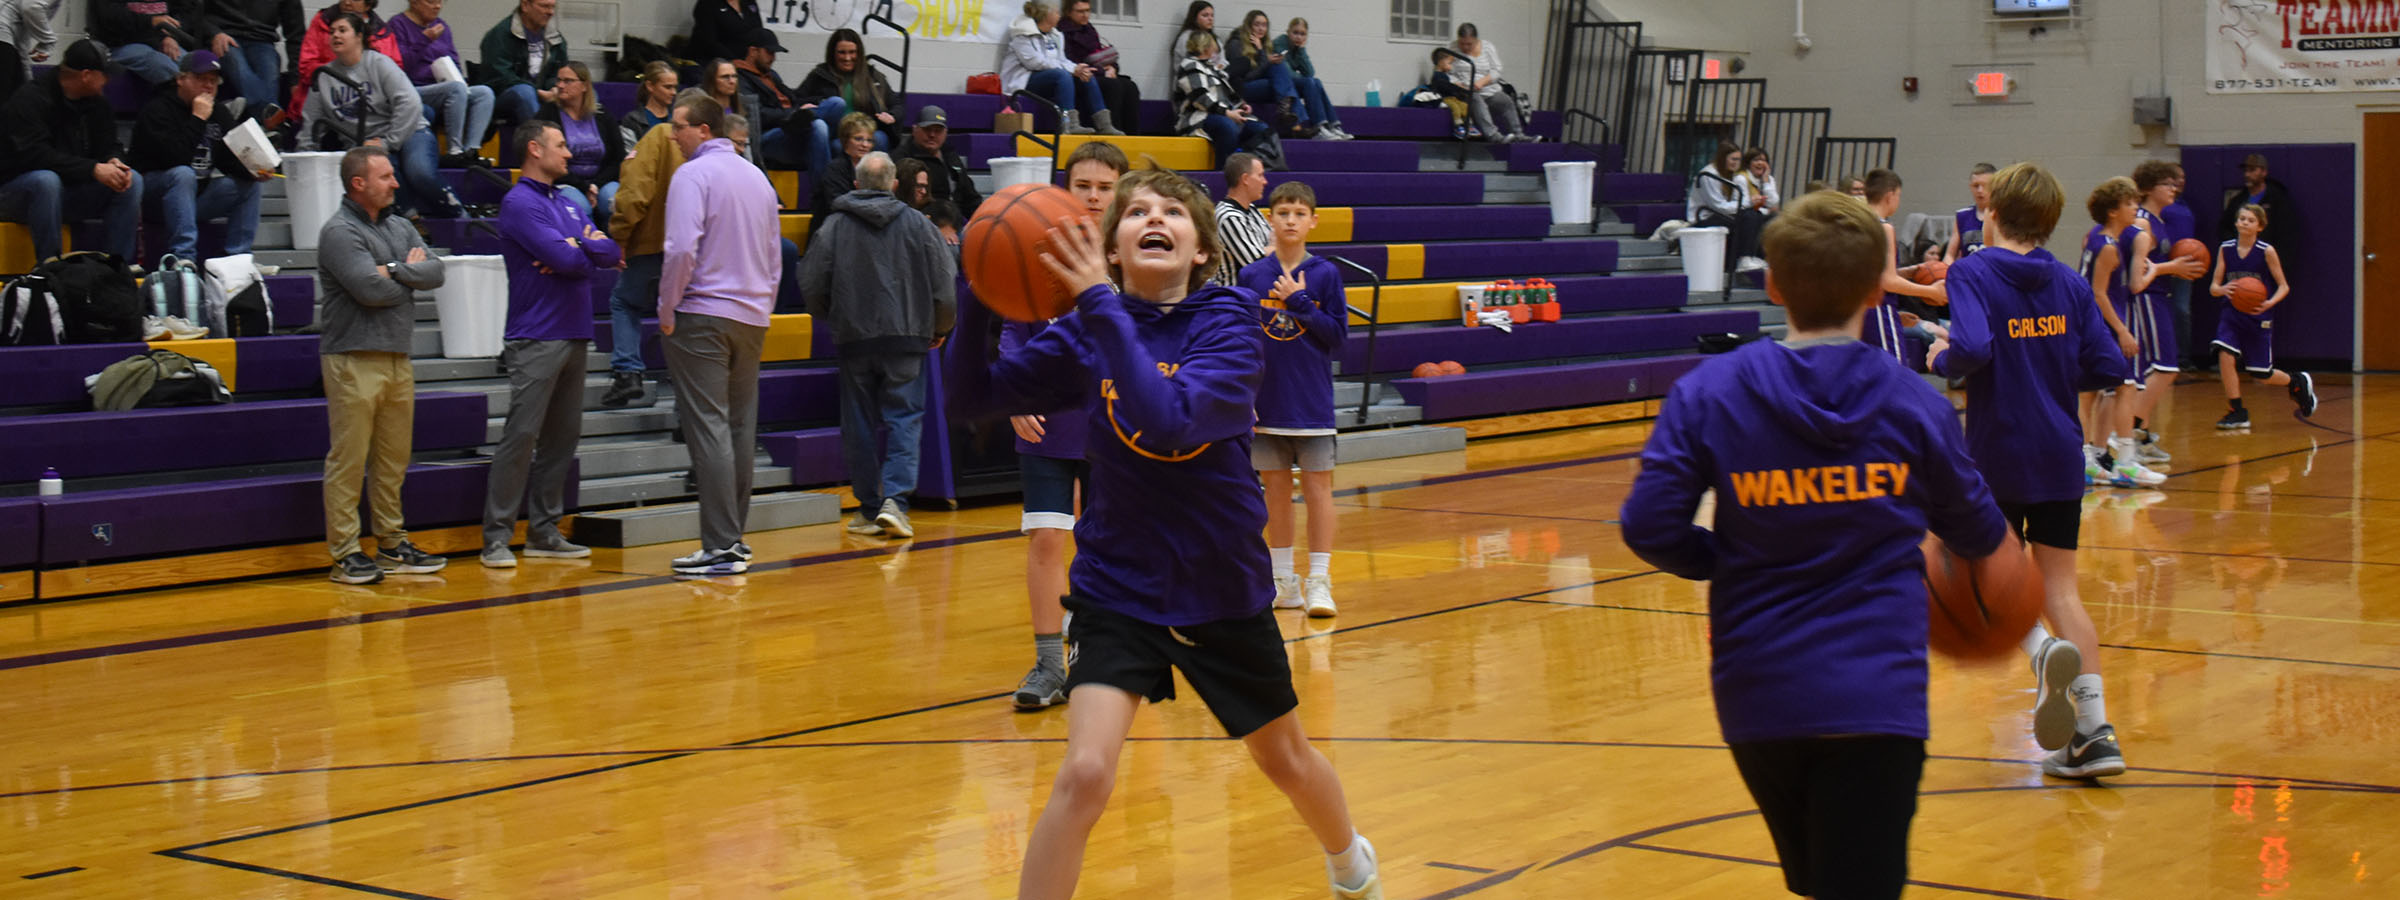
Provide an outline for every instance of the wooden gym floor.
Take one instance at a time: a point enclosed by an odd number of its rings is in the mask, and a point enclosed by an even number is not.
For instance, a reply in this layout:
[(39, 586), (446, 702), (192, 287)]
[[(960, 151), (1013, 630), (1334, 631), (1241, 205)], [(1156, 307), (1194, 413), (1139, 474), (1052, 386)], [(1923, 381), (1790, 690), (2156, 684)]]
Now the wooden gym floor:
[[(1061, 753), (1062, 715), (1012, 713), (1003, 697), (1030, 662), (1013, 505), (919, 513), (913, 545), (856, 538), (831, 525), (753, 536), (761, 564), (748, 577), (683, 582), (660, 576), (679, 544), (490, 572), (462, 557), (440, 575), (347, 589), (314, 574), (0, 610), (0, 895), (75, 897), (806, 898), (1011, 896), (1024, 841)], [(2219, 435), (2213, 382), (2179, 388), (2163, 423), (2176, 474), (2160, 491), (2097, 491), (2088, 496), (2082, 588), (2103, 636), (2110, 708), (2133, 771), (2095, 787), (2043, 779), (2029, 734), (2026, 667), (1961, 669), (1935, 661), (1930, 699), (1934, 730), (1912, 850), (1913, 897), (2394, 897), (2400, 888), (2400, 499), (2400, 377), (2326, 378), (2316, 425), (2295, 421), (2278, 390), (2253, 397), (2256, 427)], [(1388, 897), (1774, 897), (1782, 894), (1768, 839), (1719, 741), (1708, 693), (1703, 586), (1654, 573), (1624, 550), (1613, 522), (1646, 427), (1635, 424), (1477, 442), (1463, 454), (1346, 465), (1339, 474), (1338, 620), (1284, 619), (1307, 727), (1339, 766), (1360, 825), (1381, 849)], [(1143, 713), (1111, 808), (1094, 833), (1083, 897), (1273, 898), (1325, 896), (1319, 854), (1286, 804), (1193, 700)]]

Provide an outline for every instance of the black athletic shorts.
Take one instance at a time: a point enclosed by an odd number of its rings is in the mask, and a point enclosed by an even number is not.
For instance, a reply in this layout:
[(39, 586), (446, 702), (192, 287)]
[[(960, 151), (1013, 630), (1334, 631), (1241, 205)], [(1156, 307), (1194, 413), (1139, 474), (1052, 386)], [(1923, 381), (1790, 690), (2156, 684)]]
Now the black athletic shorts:
[(2082, 510), (2079, 499), (2028, 503), (1999, 502), (1999, 506), (2006, 520), (2023, 541), (2065, 550), (2077, 550)]
[(1295, 709), (1298, 701), (1291, 679), (1286, 647), (1271, 609), (1248, 618), (1174, 627), (1150, 623), (1102, 608), (1086, 598), (1072, 594), (1065, 599), (1065, 608), (1074, 613), (1068, 638), (1076, 650), (1068, 672), (1067, 691), (1086, 683), (1112, 686), (1157, 702), (1173, 699), (1176, 694), (1172, 670), (1179, 670), (1231, 736), (1241, 738)]
[(1819, 900), (1898, 900), (1907, 877), (1908, 840), (1925, 755), (1924, 742), (1913, 738), (1865, 735), (1730, 744), (1737, 768), (1760, 809), (1771, 836), (1790, 892)]

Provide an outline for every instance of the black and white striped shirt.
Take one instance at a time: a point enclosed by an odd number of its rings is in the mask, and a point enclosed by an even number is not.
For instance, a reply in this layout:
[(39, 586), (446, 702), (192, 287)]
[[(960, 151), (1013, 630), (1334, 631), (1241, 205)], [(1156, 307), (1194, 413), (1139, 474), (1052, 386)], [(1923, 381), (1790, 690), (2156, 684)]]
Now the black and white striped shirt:
[(1239, 271), (1250, 263), (1264, 257), (1272, 247), (1272, 232), (1263, 214), (1254, 207), (1225, 198), (1217, 203), (1214, 210), (1221, 246), (1221, 256), (1215, 279), (1217, 283), (1230, 286), (1237, 283)]

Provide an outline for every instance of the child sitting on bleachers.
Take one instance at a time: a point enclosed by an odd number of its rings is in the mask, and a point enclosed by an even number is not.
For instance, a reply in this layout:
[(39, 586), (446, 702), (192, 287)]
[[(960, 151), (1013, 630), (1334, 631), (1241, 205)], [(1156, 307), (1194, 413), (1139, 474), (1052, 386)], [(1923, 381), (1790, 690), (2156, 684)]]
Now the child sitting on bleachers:
[(1459, 139), (1481, 139), (1485, 133), (1469, 120), (1470, 106), (1476, 95), (1450, 78), (1446, 57), (1451, 52), (1446, 48), (1436, 48), (1430, 53), (1434, 69), (1425, 86), (1437, 97), (1437, 102), (1449, 110), (1453, 123), (1452, 134)]

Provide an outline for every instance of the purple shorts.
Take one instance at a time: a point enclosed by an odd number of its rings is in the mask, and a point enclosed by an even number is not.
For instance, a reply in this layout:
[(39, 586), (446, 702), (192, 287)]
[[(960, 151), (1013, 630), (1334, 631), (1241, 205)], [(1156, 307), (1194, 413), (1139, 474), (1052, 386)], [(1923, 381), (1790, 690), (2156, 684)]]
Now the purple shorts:
[[(2146, 388), (2144, 377), (2143, 361), (2149, 357), (2148, 341), (2142, 337), (2143, 332), (2137, 322), (2137, 312), (2143, 308), (2142, 300), (2137, 297), (2124, 302), (2111, 297), (2109, 302), (2121, 323), (2134, 333), (2141, 346), (2131, 361), (2130, 374), (2124, 383), (2139, 388)], [(2115, 336), (2110, 334), (2110, 343), (2115, 344)]]
[(2271, 311), (2260, 315), (2249, 315), (2228, 303), (2223, 308), (2213, 344), (2217, 348), (2235, 354), (2244, 370), (2255, 376), (2264, 377), (2273, 371), (2273, 315)]
[(2180, 350), (2174, 328), (2172, 297), (2166, 294), (2145, 294), (2132, 301), (2132, 315), (2126, 322), (2140, 345), (2134, 367), (2138, 378), (2145, 381), (2154, 373), (2179, 373)]

